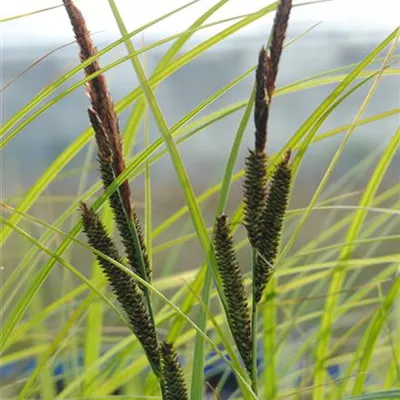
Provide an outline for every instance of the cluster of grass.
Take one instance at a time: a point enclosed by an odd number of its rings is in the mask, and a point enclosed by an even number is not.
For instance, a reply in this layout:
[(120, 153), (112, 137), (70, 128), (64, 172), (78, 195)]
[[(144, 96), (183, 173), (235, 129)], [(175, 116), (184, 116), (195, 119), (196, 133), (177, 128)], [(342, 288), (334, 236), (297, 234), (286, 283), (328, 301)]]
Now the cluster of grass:
[[(383, 399), (400, 397), (400, 357), (399, 328), (392, 323), (400, 291), (399, 252), (381, 254), (380, 245), (386, 241), (398, 243), (398, 184), (379, 190), (400, 145), (400, 128), (377, 157), (367, 157), (330, 188), (326, 186), (355, 128), (400, 113), (398, 108), (363, 119), (363, 114), (384, 75), (398, 73), (392, 66), (400, 30), (396, 29), (357, 64), (342, 69), (341, 76), (333, 71), (276, 89), (276, 79), (292, 4), (291, 0), (281, 0), (251, 14), (232, 19), (233, 24), (182, 55), (177, 55), (196, 31), (215, 24), (205, 24), (228, 0), (220, 0), (184, 32), (136, 50), (130, 39), (147, 28), (190, 5), (195, 1), (129, 33), (114, 1), (108, 1), (123, 38), (98, 52), (95, 48), (81, 13), (71, 0), (63, 0), (80, 49), (81, 63), (43, 89), (1, 127), (3, 150), (29, 124), (72, 91), (84, 85), (91, 101), (88, 116), (92, 126), (65, 149), (26, 193), (15, 208), (4, 199), (1, 238), (4, 247), (13, 232), (32, 245), (1, 286), (2, 329), (0, 343), (2, 365), (35, 357), (37, 363), (27, 376), (20, 376), (1, 387), (6, 397), (56, 399), (79, 398), (102, 398), (118, 391), (124, 399), (160, 396), (164, 399), (202, 399), (206, 388), (205, 371), (220, 359), (224, 366), (220, 382), (210, 390), (218, 399), (227, 379), (234, 379), (238, 387), (230, 398), (257, 399), (299, 398), (328, 399)], [(168, 126), (154, 92), (156, 85), (209, 48), (276, 9), (276, 14), (268, 45), (260, 51), (255, 72), (255, 85), (248, 99), (191, 122), (203, 110), (255, 69), (251, 69), (199, 104), (172, 127)], [(200, 130), (243, 108), (222, 181), (197, 197), (177, 146)], [(52, 225), (28, 213), (44, 191), (94, 136), (101, 180), (78, 196)], [(276, 154), (266, 154), (270, 108), (273, 96), (334, 82), (338, 84)], [(170, 270), (167, 276), (152, 278), (154, 238), (187, 214), (195, 231), (159, 246), (172, 252), (189, 240), (197, 240), (203, 252), (203, 266), (181, 273)], [(291, 188), (310, 146), (342, 132), (346, 132), (306, 209), (287, 209)], [(169, 154), (187, 205), (152, 230), (151, 164)], [(140, 85), (114, 106), (103, 72), (129, 59)], [(320, 134), (323, 123), (341, 103), (365, 85), (370, 88), (351, 124)], [(57, 263), (81, 282), (49, 304), (42, 304), (41, 290)], [(137, 154), (128, 156), (147, 109), (153, 114), (161, 137)], [(293, 248), (312, 212), (321, 210), (330, 211), (322, 231), (300, 248)], [(138, 55), (169, 40), (174, 42), (148, 79)], [(144, 230), (136, 212), (129, 182), (144, 173), (146, 188)], [(234, 173), (239, 151), (254, 108), (255, 148), (248, 151), (244, 171)], [(68, 250), (80, 247), (95, 254), (91, 277), (85, 276), (69, 257)], [(232, 184), (243, 176), (244, 199), (230, 219), (224, 214)], [(200, 205), (215, 193), (219, 194), (214, 227), (207, 227)], [(345, 192), (346, 186), (358, 172), (373, 167), (373, 173), (362, 192)], [(98, 58), (121, 43), (125, 45), (129, 55), (102, 69)], [(132, 335), (107, 336), (105, 314), (110, 310), (119, 318), (119, 326), (128, 327)], [(247, 246), (251, 248), (250, 277), (243, 275), (236, 251)], [(52, 366), (67, 354), (71, 356), (59, 390)], [(86, 77), (50, 99), (54, 91), (83, 69)], [(125, 130), (120, 132), (117, 115), (134, 103)], [(335, 323), (353, 317), (359, 308), (364, 315), (346, 326), (339, 337)], [(47, 334), (49, 320), (61, 313), (66, 313), (55, 333)], [(358, 279), (373, 266), (373, 281), (356, 287)], [(232, 235), (243, 223), (247, 237), (236, 245)], [(114, 223), (125, 254), (114, 244)], [(39, 238), (28, 228), (38, 226), (45, 229)], [(313, 297), (322, 306), (316, 311), (308, 305)], [(68, 233), (65, 223), (80, 216)], [(341, 368), (337, 378), (330, 374), (331, 367)], [(168, 289), (176, 290), (171, 299), (162, 293)], [(351, 197), (358, 202), (350, 207), (344, 202)], [(83, 230), (89, 243), (76, 237)], [(82, 348), (82, 366), (75, 360)], [(327, 245), (341, 233), (339, 243)], [(280, 246), (282, 233), (290, 232)], [(389, 278), (391, 283), (383, 288), (381, 283)], [(355, 251), (360, 248), (364, 251), (360, 258)], [(356, 338), (356, 346), (347, 345)]]

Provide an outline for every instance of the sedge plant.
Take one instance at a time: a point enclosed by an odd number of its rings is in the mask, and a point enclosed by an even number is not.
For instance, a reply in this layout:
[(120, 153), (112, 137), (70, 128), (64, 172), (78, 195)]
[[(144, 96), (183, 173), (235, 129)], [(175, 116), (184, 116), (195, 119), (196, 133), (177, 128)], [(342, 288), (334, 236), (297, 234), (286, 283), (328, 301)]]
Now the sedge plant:
[[(47, 87), (1, 127), (2, 147), (6, 146), (39, 116), (73, 90), (84, 86), (90, 102), (87, 114), (91, 126), (54, 163), (23, 197), (16, 207), (2, 202), (2, 209), (12, 214), (8, 219), (1, 217), (3, 225), (0, 241), (4, 245), (13, 231), (33, 245), (1, 288), (3, 323), (1, 341), (1, 365), (34, 355), (38, 361), (32, 373), (15, 384), (18, 398), (68, 399), (72, 396), (157, 396), (167, 400), (202, 399), (207, 378), (206, 371), (219, 360), (225, 368), (217, 385), (208, 384), (216, 398), (223, 397), (224, 384), (233, 378), (238, 386), (230, 398), (258, 399), (301, 398), (311, 393), (313, 400), (399, 398), (398, 343), (391, 312), (398, 303), (400, 281), (397, 272), (399, 257), (396, 251), (383, 255), (376, 252), (380, 243), (399, 243), (395, 219), (398, 215), (398, 184), (376, 194), (384, 176), (396, 154), (400, 140), (400, 130), (396, 132), (384, 151), (368, 158), (359, 168), (363, 171), (377, 163), (357, 205), (349, 206), (345, 202), (361, 194), (349, 184), (355, 179), (350, 172), (342, 177), (343, 185), (350, 188), (349, 193), (325, 198), (319, 197), (347, 140), (339, 148), (307, 209), (288, 209), (293, 183), (310, 145), (346, 131), (349, 138), (356, 127), (398, 115), (398, 107), (363, 119), (362, 115), (381, 77), (399, 73), (392, 66), (399, 30), (395, 30), (359, 63), (279, 88), (276, 84), (281, 56), (285, 43), (290, 14), (294, 5), (291, 0), (281, 0), (250, 14), (221, 21), (232, 25), (180, 57), (179, 52), (196, 31), (219, 23), (204, 23), (229, 1), (221, 0), (199, 17), (188, 30), (137, 51), (129, 40), (152, 23), (131, 33), (127, 31), (114, 1), (108, 1), (123, 38), (99, 52), (95, 47), (84, 17), (72, 0), (63, 0), (80, 52), (81, 64)], [(154, 92), (155, 86), (212, 46), (275, 9), (275, 16), (268, 45), (259, 51), (257, 65), (205, 100), (172, 127), (167, 126)], [(231, 153), (224, 180), (199, 196), (195, 195), (177, 146), (208, 126), (240, 110), (244, 111)], [(171, 157), (188, 204), (151, 231), (151, 225), (143, 230), (130, 180), (146, 171), (147, 189), (150, 185), (149, 166), (168, 153)], [(27, 212), (48, 185), (59, 176), (62, 169), (94, 137), (100, 181), (78, 197), (54, 223), (49, 224)], [(333, 82), (339, 84), (275, 155), (267, 151), (272, 100), (277, 96)], [(196, 238), (201, 243), (205, 264), (200, 268), (153, 278), (153, 254), (183, 246)], [(83, 371), (61, 377), (64, 386), (56, 393), (49, 363), (66, 347), (66, 352), (73, 350), (71, 332), (87, 314), (88, 321), (84, 344), (86, 353)], [(372, 82), (372, 86), (354, 121), (348, 125), (317, 135), (326, 118), (353, 93)], [(126, 60), (130, 60), (141, 85), (118, 103), (114, 104), (104, 72)], [(48, 279), (57, 262), (80, 280), (81, 284), (41, 310), (40, 288)], [(243, 204), (229, 218), (221, 206), (211, 227), (207, 227), (200, 205), (221, 189), (221, 204), (225, 205), (231, 184), (243, 179)], [(193, 122), (195, 116), (250, 74), (255, 74), (255, 91), (250, 98)], [(324, 231), (299, 249), (291, 249), (310, 212), (332, 212)], [(162, 137), (131, 157), (130, 150), (147, 109), (154, 115)], [(73, 243), (91, 251), (101, 272), (88, 279), (68, 258), (67, 251)], [(102, 333), (102, 308), (89, 308), (97, 298), (109, 307), (129, 331), (116, 341)], [(148, 79), (137, 55), (169, 41), (175, 41)], [(374, 306), (330, 347), (333, 324), (356, 308)], [(188, 215), (196, 231), (157, 246), (151, 243), (177, 221)], [(241, 141), (253, 109), (254, 145), (248, 150), (243, 171), (233, 174)], [(44, 346), (37, 335), (46, 335), (46, 321), (64, 307), (72, 307), (54, 336), (48, 335)], [(98, 58), (123, 42), (130, 54), (103, 69)], [(362, 272), (372, 266), (380, 266), (373, 278), (379, 287), (376, 296), (373, 283), (352, 288)], [(82, 69), (85, 78), (41, 105), (60, 85)], [(301, 336), (300, 345), (286, 358), (281, 352), (292, 331)], [(239, 251), (250, 245), (250, 277), (243, 273), (247, 265), (239, 261)], [(135, 102), (125, 130), (120, 128), (118, 114)], [(46, 230), (39, 239), (20, 226), (21, 221)], [(68, 233), (60, 228), (67, 219), (79, 213), (79, 220)], [(361, 339), (354, 352), (343, 350), (348, 340), (357, 334)], [(308, 309), (309, 301), (327, 298), (323, 311)], [(331, 376), (329, 368), (338, 365), (347, 367), (338, 381)], [(292, 367), (307, 355), (316, 361), (310, 368)], [(99, 209), (105, 205), (113, 219), (117, 235)], [(247, 237), (235, 245), (234, 234), (242, 224)], [(346, 228), (344, 242), (325, 244)], [(320, 330), (302, 331), (309, 322), (321, 321)], [(382, 374), (380, 386), (367, 379), (372, 372)], [(381, 61), (379, 57), (389, 47), (380, 69), (365, 69)], [(364, 250), (364, 257), (356, 258), (352, 252), (358, 246)], [(23, 346), (33, 333), (34, 346), (28, 350)], [(100, 353), (101, 341), (111, 341), (111, 347)], [(149, 190), (145, 206), (149, 213), (152, 209)], [(281, 250), (281, 242), (288, 231), (292, 235)], [(161, 292), (165, 289), (175, 290), (170, 299)], [(278, 369), (277, 357), (284, 357), (283, 370)], [(89, 244), (76, 237), (82, 229)], [(383, 290), (380, 285), (392, 278), (391, 286)], [(191, 6), (194, 1), (168, 14), (173, 14)], [(378, 214), (373, 218), (366, 220), (366, 212)], [(22, 318), (31, 305), (30, 318)], [(104, 290), (107, 285), (111, 288), (113, 298)], [(309, 300), (300, 301), (305, 289)], [(52, 250), (54, 238), (62, 239)], [(328, 298), (322, 293), (327, 286), (330, 292)], [(20, 16), (0, 21), (9, 23)], [(50, 258), (42, 264), (43, 253)], [(278, 307), (284, 318), (277, 318)], [(5, 391), (13, 393), (13, 384)], [(166, 149), (156, 153), (165, 144)]]

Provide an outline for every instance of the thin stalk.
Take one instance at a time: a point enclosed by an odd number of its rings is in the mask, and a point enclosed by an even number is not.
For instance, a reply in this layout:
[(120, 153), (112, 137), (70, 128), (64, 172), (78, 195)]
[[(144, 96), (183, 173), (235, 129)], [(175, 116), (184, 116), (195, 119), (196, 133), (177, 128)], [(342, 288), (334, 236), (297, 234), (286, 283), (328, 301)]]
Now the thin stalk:
[(265, 399), (271, 400), (279, 398), (278, 391), (276, 364), (276, 355), (278, 347), (276, 340), (276, 323), (277, 319), (276, 300), (276, 278), (272, 277), (266, 288), (266, 300), (263, 312), (263, 331), (262, 329), (264, 355), (263, 359), (265, 364), (264, 375), (264, 381), (268, 383), (265, 386)]
[[(193, 373), (192, 376), (190, 391), (190, 399), (201, 399), (201, 393), (203, 389), (204, 373), (204, 368), (202, 368), (197, 370), (197, 373)], [(211, 269), (208, 265), (206, 273), (203, 286), (202, 297), (204, 304), (208, 305), (210, 300), (211, 286), (213, 279)], [(196, 335), (195, 341), (195, 345), (194, 360), (199, 363), (204, 363), (204, 340), (200, 335)], [(206, 327), (207, 319), (207, 314), (204, 312), (200, 312), (197, 317), (196, 324), (200, 327)], [(197, 375), (197, 379), (195, 378)]]
[[(257, 384), (257, 360), (258, 356), (257, 343), (257, 338), (258, 316), (257, 303), (255, 300), (256, 296), (255, 295), (255, 286), (253, 283), (252, 288), (252, 304), (251, 321), (252, 343), (252, 377), (251, 375), (252, 388), (255, 394), (258, 395)], [(257, 252), (253, 247), (251, 254), (251, 261), (252, 281), (255, 282), (255, 272)]]

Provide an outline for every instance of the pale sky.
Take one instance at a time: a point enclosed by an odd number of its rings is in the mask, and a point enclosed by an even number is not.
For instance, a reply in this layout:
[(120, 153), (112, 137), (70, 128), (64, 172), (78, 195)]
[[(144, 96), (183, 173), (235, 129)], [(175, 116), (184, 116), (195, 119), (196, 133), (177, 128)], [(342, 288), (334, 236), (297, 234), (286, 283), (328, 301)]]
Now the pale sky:
[[(322, 22), (322, 27), (331, 28), (338, 27), (348, 29), (354, 27), (363, 32), (375, 29), (383, 30), (388, 33), (394, 29), (400, 22), (400, 0), (333, 0), (328, 2), (293, 8), (292, 24), (304, 22), (311, 23)], [(8, 45), (15, 43), (64, 42), (71, 40), (72, 35), (68, 19), (64, 9), (61, 7), (56, 9), (0, 24), (0, 33), (3, 44)], [(127, 26), (128, 30), (132, 30), (178, 7), (190, 3), (186, 0), (115, 0)], [(100, 32), (103, 37), (114, 37), (119, 34), (107, 0), (77, 0), (76, 3), (83, 13), (92, 32)], [(198, 16), (217, 2), (217, 0), (201, 0), (194, 5), (148, 30), (149, 34), (157, 33), (162, 35), (178, 33), (188, 27)], [(61, 4), (61, 0), (1, 0), (0, 19), (26, 13)], [(253, 12), (264, 6), (269, 4), (272, 0), (230, 0), (211, 18), (210, 22), (248, 13)], [(252, 25), (251, 30), (262, 30), (262, 24), (273, 19), (271, 15)], [(206, 33), (219, 31), (221, 27), (208, 29)], [(305, 1), (294, 0), (295, 5)]]

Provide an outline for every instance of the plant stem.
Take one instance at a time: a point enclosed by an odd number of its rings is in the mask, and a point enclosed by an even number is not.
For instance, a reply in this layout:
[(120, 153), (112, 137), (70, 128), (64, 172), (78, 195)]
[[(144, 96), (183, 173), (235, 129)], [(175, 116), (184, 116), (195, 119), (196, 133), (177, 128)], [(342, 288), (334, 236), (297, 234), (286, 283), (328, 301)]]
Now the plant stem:
[(258, 353), (257, 348), (257, 331), (258, 321), (257, 304), (255, 300), (255, 276), (256, 260), (257, 252), (253, 247), (251, 257), (252, 284), (252, 306), (251, 321), (252, 343), (252, 375), (251, 373), (252, 389), (257, 396), (257, 357)]

